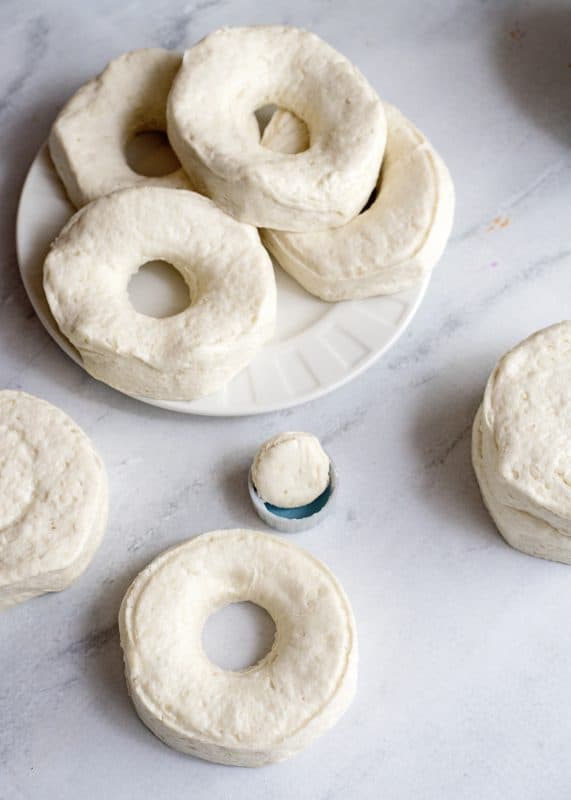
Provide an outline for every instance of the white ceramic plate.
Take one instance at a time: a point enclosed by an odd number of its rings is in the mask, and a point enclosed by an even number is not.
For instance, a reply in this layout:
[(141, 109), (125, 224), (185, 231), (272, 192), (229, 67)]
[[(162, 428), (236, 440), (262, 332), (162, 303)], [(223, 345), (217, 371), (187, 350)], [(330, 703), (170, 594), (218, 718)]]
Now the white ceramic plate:
[[(220, 392), (197, 401), (159, 401), (137, 398), (152, 405), (185, 413), (216, 416), (234, 416), (255, 414), (285, 409), (319, 397), (350, 381), (374, 363), (401, 335), (416, 311), (427, 288), (428, 278), (418, 286), (396, 295), (334, 304), (326, 303), (307, 293), (277, 266), (278, 317), (276, 337), (256, 357), (249, 366), (238, 375)], [(50, 312), (42, 287), (42, 265), (50, 243), (73, 212), (44, 145), (31, 166), (21, 194), (17, 223), (17, 251), (22, 279), (31, 302), (43, 325), (63, 350), (78, 364), (82, 363), (78, 353), (60, 332)], [(138, 310), (150, 310), (162, 315), (172, 302), (172, 287), (158, 269), (138, 274), (131, 296)]]

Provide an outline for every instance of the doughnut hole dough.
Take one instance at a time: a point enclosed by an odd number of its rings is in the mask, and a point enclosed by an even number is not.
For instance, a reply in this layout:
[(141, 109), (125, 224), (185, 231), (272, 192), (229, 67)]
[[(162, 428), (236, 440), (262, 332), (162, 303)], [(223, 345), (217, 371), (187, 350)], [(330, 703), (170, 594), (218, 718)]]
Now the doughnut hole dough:
[(136, 50), (122, 55), (110, 62), (101, 74), (81, 87), (65, 105), (54, 122), (49, 139), (49, 147), (51, 158), (73, 204), (78, 208), (95, 199), (121, 188), (150, 185), (186, 189), (192, 188), (182, 168), (162, 177), (149, 177), (138, 174), (128, 165), (125, 152), (127, 143), (138, 133), (146, 131), (166, 131), (166, 104), (171, 85), (182, 61), (180, 54), (157, 48)]
[[(384, 103), (388, 129), (386, 149), (376, 188), (376, 196), (369, 208), (341, 227), (328, 231), (294, 233), (275, 230), (261, 231), (263, 242), (282, 267), (308, 291), (326, 301), (336, 301), (395, 293), (415, 284), (431, 271), (441, 256), (451, 232), (454, 212), (454, 189), (450, 175), (444, 163), (423, 135), (394, 106)], [(296, 116), (286, 111), (277, 110), (263, 133), (262, 144), (268, 148), (291, 153), (304, 150), (307, 145), (307, 129)]]
[(266, 502), (282, 508), (295, 508), (311, 503), (325, 491), (330, 482), (330, 460), (315, 435), (303, 432), (286, 432), (278, 434), (262, 444), (256, 454), (252, 467), (252, 480), (259, 496)]
[(505, 355), (498, 363), (488, 381), (483, 401), (474, 422), (472, 446), (473, 463), (484, 501), (500, 532), (510, 545), (528, 554), (571, 564), (571, 322), (562, 322), (533, 334)]
[(47, 402), (18, 391), (0, 390), (0, 610), (40, 594), (64, 589), (77, 579), (89, 564), (103, 536), (107, 517), (107, 480), (103, 465), (86, 434), (64, 413)]
[[(341, 226), (360, 211), (375, 185), (385, 146), (386, 124), (382, 103), (366, 79), (348, 60), (313, 34), (288, 26), (268, 25), (255, 27), (224, 28), (214, 32), (186, 52), (168, 99), (167, 110), (168, 135), (173, 149), (199, 191), (211, 197), (232, 216), (256, 226), (301, 231)], [(305, 152), (294, 155), (270, 151), (251, 135), (251, 118), (257, 109), (271, 103), (295, 112), (309, 127), (311, 144)]]
[[(272, 535), (243, 530), (209, 532), (163, 553), (139, 574), (125, 595), (118, 618), (129, 691), (139, 716), (155, 735), (175, 749), (214, 762), (242, 766), (260, 766), (290, 758), (335, 724), (352, 700), (356, 688), (357, 644), (355, 625), (348, 600), (333, 574), (312, 555)], [(255, 665), (242, 671), (225, 671), (209, 661), (202, 648), (201, 633), (208, 616), (228, 604), (243, 601), (259, 604), (272, 616), (276, 627), (275, 643), (269, 653)]]
[[(83, 208), (68, 223), (53, 244), (44, 264), (44, 287), (48, 303), (60, 329), (81, 354), (85, 368), (91, 375), (128, 394), (157, 399), (190, 400), (217, 391), (248, 363), (273, 332), (276, 312), (276, 287), (271, 261), (254, 228), (238, 223), (205, 198), (195, 193), (155, 187), (120, 190)], [(163, 259), (177, 268), (190, 288), (191, 304), (183, 311), (168, 318), (151, 318), (136, 311), (128, 298), (128, 282), (143, 263)]]

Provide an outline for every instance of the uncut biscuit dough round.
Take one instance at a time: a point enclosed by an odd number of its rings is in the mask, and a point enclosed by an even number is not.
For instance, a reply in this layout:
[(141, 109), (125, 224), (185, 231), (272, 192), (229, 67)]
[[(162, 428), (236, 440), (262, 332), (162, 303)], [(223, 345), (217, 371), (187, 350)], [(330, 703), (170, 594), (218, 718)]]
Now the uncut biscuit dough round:
[(103, 536), (107, 517), (107, 480), (103, 465), (86, 434), (63, 412), (45, 401), (21, 392), (5, 390), (0, 392), (0, 610), (40, 594), (64, 589), (77, 579), (89, 564)]
[(473, 456), (474, 466), (487, 504), (504, 537), (515, 547), (528, 553), (560, 561), (571, 562), (571, 375), (571, 322), (563, 322), (537, 332), (511, 350), (498, 363), (488, 381), (481, 409), (475, 422)]
[[(253, 27), (224, 28), (214, 32), (187, 51), (168, 98), (167, 119), (169, 141), (195, 186), (231, 215), (259, 227), (304, 231), (340, 226), (359, 212), (375, 185), (385, 145), (386, 125), (382, 103), (366, 79), (349, 61), (315, 35), (289, 26), (270, 25)], [(251, 136), (252, 113), (271, 102), (295, 112), (309, 127), (311, 144), (305, 152), (295, 155), (273, 152), (261, 145), (258, 137)]]
[[(347, 598), (333, 574), (313, 556), (275, 536), (246, 530), (232, 530), (207, 533), (163, 553), (144, 569), (129, 588), (121, 605), (119, 625), (129, 691), (139, 716), (152, 732), (174, 749), (211, 761), (240, 766), (260, 766), (293, 756), (334, 725), (351, 702), (356, 688), (357, 642), (354, 620)], [(213, 664), (202, 651), (201, 636), (206, 619), (219, 608), (245, 600), (263, 607), (273, 619), (277, 630), (272, 650), (258, 663), (243, 671), (226, 671)]]
[(295, 508), (311, 503), (325, 491), (330, 482), (330, 460), (315, 435), (303, 432), (285, 432), (276, 435), (263, 443), (256, 453), (252, 467), (252, 480), (259, 496), (266, 502), (282, 508)]
[[(376, 187), (376, 195), (368, 208), (344, 225), (333, 230), (295, 233), (276, 230), (265, 230), (261, 232), (263, 242), (283, 268), (308, 291), (326, 301), (336, 301), (395, 293), (415, 284), (433, 269), (443, 252), (451, 231), (454, 212), (454, 189), (450, 175), (444, 163), (424, 136), (394, 106), (384, 103), (388, 132), (385, 152)], [(262, 143), (266, 148), (293, 153), (303, 151), (308, 146), (307, 129), (295, 115), (279, 109), (274, 114), (264, 132)]]
[(111, 61), (100, 75), (83, 85), (65, 105), (54, 122), (49, 139), (49, 147), (51, 158), (71, 200), (78, 208), (99, 197), (121, 188), (150, 185), (186, 189), (192, 188), (182, 167), (162, 177), (150, 177), (138, 174), (128, 164), (125, 151), (127, 143), (138, 133), (146, 131), (166, 131), (166, 101), (174, 78), (182, 61), (180, 54), (157, 48), (136, 50), (122, 55)]
[(571, 537), (542, 519), (526, 511), (519, 510), (500, 499), (502, 494), (486, 467), (486, 460), (493, 445), (482, 419), (482, 411), (481, 406), (475, 418), (472, 435), (472, 461), (484, 503), (503, 538), (514, 548), (529, 555), (560, 562), (571, 564)]
[[(80, 353), (86, 370), (98, 379), (128, 394), (156, 399), (191, 400), (217, 391), (248, 363), (273, 333), (276, 313), (276, 289), (272, 264), (255, 228), (236, 222), (207, 199), (195, 193), (155, 187), (143, 187), (115, 192), (84, 207), (68, 223), (53, 244), (44, 264), (44, 287), (48, 303), (59, 328)], [(137, 312), (128, 298), (128, 282), (143, 263), (163, 259), (178, 269), (188, 286), (192, 303), (183, 311), (167, 318), (153, 318)]]

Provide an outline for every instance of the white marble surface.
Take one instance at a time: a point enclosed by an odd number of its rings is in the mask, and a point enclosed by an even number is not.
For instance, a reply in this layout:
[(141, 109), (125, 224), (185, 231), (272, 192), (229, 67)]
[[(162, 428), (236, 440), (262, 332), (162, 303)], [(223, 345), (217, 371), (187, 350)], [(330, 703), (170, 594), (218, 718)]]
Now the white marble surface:
[[(0, 7), (0, 175), (3, 196), (0, 223), (0, 385), (25, 389), (62, 406), (90, 433), (105, 459), (112, 486), (109, 531), (91, 568), (71, 590), (14, 607), (0, 617), (0, 798), (166, 798), (339, 800), (349, 798), (560, 799), (569, 798), (571, 717), (569, 710), (571, 568), (522, 556), (504, 545), (482, 508), (469, 462), (469, 427), (486, 378), (498, 354), (533, 330), (569, 315), (571, 255), (570, 199), (571, 161), (571, 9), (548, 2), (417, 0), (277, 0), (264, 4), (254, 0), (52, 1), (3, 0)], [(136, 403), (93, 381), (60, 352), (34, 317), (19, 280), (14, 247), (15, 209), (23, 177), (60, 104), (76, 86), (124, 49), (152, 45), (182, 47), (219, 25), (262, 21), (292, 22), (315, 30), (357, 62), (384, 97), (398, 105), (427, 133), (449, 163), (457, 186), (458, 206), (454, 235), (419, 313), (404, 338), (376, 367), (347, 387), (312, 405), (260, 418), (221, 420), (177, 416)], [(342, 474), (338, 513), (325, 526), (295, 538), (334, 568), (351, 598), (360, 631), (360, 685), (356, 701), (341, 723), (307, 752), (285, 764), (255, 772), (209, 765), (168, 750), (140, 724), (126, 696), (116, 626), (117, 605), (134, 573), (163, 548), (204, 530), (227, 526), (258, 526), (244, 486), (249, 458), (262, 437), (286, 428), (309, 429), (323, 438)]]

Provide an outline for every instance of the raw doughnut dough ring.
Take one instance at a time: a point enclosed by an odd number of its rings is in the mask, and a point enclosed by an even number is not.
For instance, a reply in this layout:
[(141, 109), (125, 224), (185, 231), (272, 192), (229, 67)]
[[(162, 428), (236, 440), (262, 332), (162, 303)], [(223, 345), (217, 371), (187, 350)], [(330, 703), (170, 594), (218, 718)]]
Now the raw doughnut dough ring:
[(107, 514), (107, 480), (103, 465), (86, 434), (63, 412), (45, 401), (21, 392), (5, 390), (0, 392), (0, 610), (40, 594), (65, 589), (86, 569), (99, 545), (105, 529)]
[(571, 322), (566, 321), (537, 332), (519, 344), (500, 359), (488, 381), (483, 401), (474, 421), (472, 444), (472, 460), (484, 501), (501, 534), (511, 546), (527, 554), (571, 564), (571, 461), (569, 457), (571, 441)]
[[(276, 230), (265, 230), (261, 233), (264, 243), (282, 267), (308, 291), (326, 301), (338, 301), (399, 292), (420, 281), (437, 263), (446, 245), (452, 226), (454, 210), (454, 189), (449, 173), (444, 163), (423, 135), (394, 106), (384, 103), (388, 132), (386, 149), (377, 184), (377, 194), (369, 208), (341, 227), (328, 231), (293, 233)], [(307, 130), (297, 117), (288, 112), (277, 110), (263, 133), (262, 143), (266, 147), (291, 153), (303, 150), (307, 145)]]
[[(332, 573), (312, 555), (274, 536), (246, 530), (209, 532), (163, 553), (142, 571), (127, 591), (118, 617), (129, 691), (139, 716), (155, 735), (175, 749), (214, 762), (243, 766), (258, 766), (286, 759), (298, 752), (335, 724), (352, 700), (356, 687), (357, 643), (353, 616), (346, 596)], [(244, 671), (226, 671), (211, 663), (202, 649), (201, 632), (208, 616), (229, 603), (250, 601), (266, 609), (277, 625), (274, 646), (262, 660)]]
[[(195, 193), (155, 187), (140, 187), (116, 192), (93, 202), (76, 213), (55, 240), (44, 264), (44, 287), (48, 303), (60, 330), (80, 352), (86, 370), (95, 377), (128, 394), (159, 399), (194, 399), (218, 390), (243, 368), (273, 333), (276, 310), (276, 289), (272, 263), (254, 228), (234, 221), (207, 199)], [(174, 265), (190, 287), (191, 305), (179, 314), (158, 320), (138, 313), (131, 304), (127, 291), (129, 280), (143, 263), (164, 259)]]
[(171, 86), (182, 60), (180, 54), (157, 48), (136, 50), (125, 54), (111, 61), (102, 73), (82, 86), (65, 105), (54, 122), (49, 139), (50, 155), (71, 200), (78, 208), (99, 197), (121, 188), (151, 185), (175, 188), (190, 189), (190, 183), (182, 168), (162, 177), (150, 177), (137, 174), (127, 163), (125, 149), (128, 141), (137, 133), (153, 130), (166, 131), (166, 102)]
[[(288, 26), (271, 26), (224, 28), (211, 34), (186, 52), (168, 99), (167, 114), (168, 134), (172, 147), (197, 188), (234, 217), (259, 227), (301, 231), (341, 226), (361, 210), (375, 185), (386, 140), (386, 125), (382, 103), (363, 75), (345, 58), (313, 34)], [(297, 155), (272, 152), (251, 135), (252, 113), (271, 102), (293, 111), (306, 122), (310, 132), (310, 148)]]

